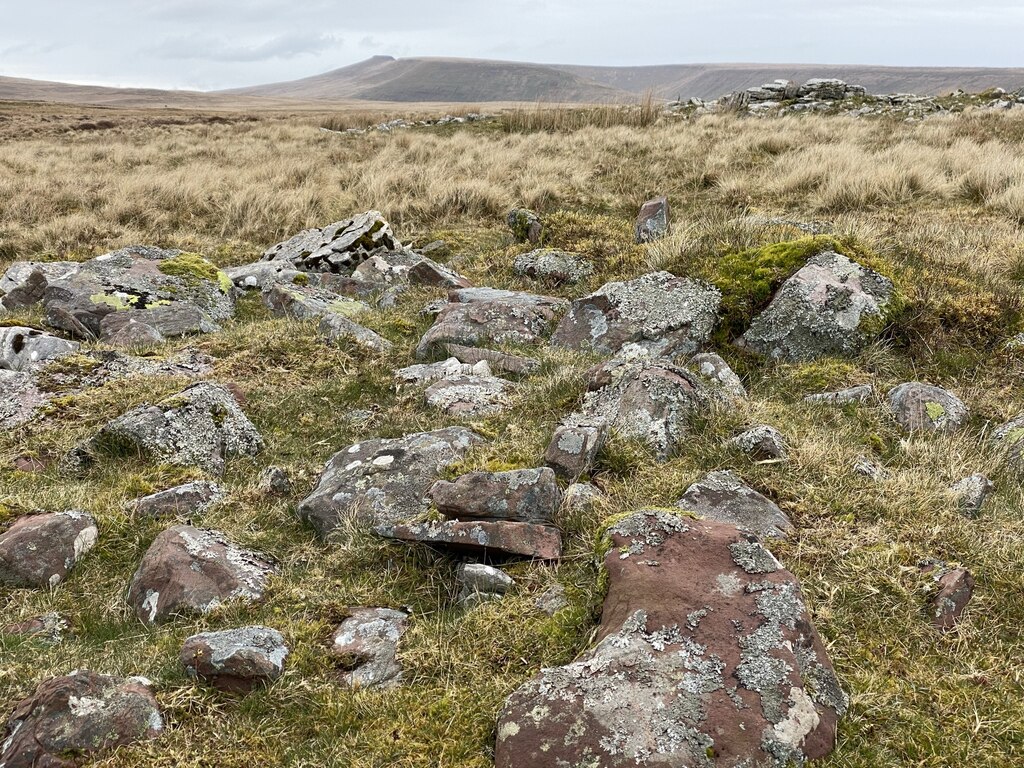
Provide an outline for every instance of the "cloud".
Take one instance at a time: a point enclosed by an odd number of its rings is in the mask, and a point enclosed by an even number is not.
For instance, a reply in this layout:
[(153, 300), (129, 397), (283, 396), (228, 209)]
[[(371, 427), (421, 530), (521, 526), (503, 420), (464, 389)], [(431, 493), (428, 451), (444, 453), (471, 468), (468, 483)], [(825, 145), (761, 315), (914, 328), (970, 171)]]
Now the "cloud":
[(164, 59), (179, 60), (193, 60), (223, 62), (259, 62), (273, 60), (287, 60), (301, 56), (318, 54), (343, 45), (341, 38), (329, 33), (317, 34), (289, 33), (258, 42), (247, 44), (230, 43), (221, 38), (207, 38), (181, 37), (168, 39), (147, 51)]

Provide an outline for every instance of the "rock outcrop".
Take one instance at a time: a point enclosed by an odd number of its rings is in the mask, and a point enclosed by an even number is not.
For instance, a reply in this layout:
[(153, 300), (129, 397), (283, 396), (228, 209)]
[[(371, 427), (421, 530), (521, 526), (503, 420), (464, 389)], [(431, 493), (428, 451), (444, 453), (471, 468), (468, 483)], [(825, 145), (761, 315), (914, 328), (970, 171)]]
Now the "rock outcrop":
[(296, 269), (306, 272), (328, 272), (350, 274), (361, 263), (377, 253), (397, 250), (401, 248), (390, 227), (379, 212), (371, 210), (351, 218), (333, 223), (325, 227), (304, 230), (291, 238), (268, 248), (261, 257), (265, 261), (281, 261), (292, 264)]

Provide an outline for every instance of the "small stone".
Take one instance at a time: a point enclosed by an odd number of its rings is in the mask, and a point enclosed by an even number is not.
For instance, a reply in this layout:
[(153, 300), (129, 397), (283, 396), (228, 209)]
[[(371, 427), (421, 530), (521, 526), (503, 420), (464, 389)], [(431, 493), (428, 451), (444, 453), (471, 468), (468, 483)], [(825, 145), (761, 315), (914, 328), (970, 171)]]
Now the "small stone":
[(275, 466), (271, 466), (266, 468), (261, 472), (257, 482), (258, 488), (264, 493), (269, 495), (286, 496), (291, 494), (293, 488), (291, 480), (286, 470), (281, 467)]
[(995, 428), (992, 439), (996, 446), (1002, 447), (1011, 463), (1019, 465), (1024, 451), (1024, 413), (1011, 420)]
[(953, 485), (950, 489), (957, 499), (959, 511), (966, 517), (971, 518), (977, 517), (988, 495), (995, 490), (995, 486), (989, 478), (979, 473), (964, 478)]
[(722, 357), (715, 353), (700, 353), (692, 357), (689, 362), (689, 366), (701, 376), (717, 385), (733, 398), (742, 399), (747, 398), (747, 392), (740, 378)]
[(639, 244), (651, 242), (663, 238), (668, 234), (669, 226), (669, 205), (666, 197), (658, 197), (644, 203), (639, 212), (635, 225), (635, 242)]
[(408, 281), (413, 285), (422, 285), (452, 289), (465, 288), (471, 287), (472, 283), (466, 278), (445, 266), (426, 258), (419, 260), (408, 269)]
[(566, 596), (565, 588), (560, 584), (555, 584), (544, 592), (535, 602), (535, 608), (551, 617), (568, 606), (569, 602)]
[(969, 417), (969, 411), (962, 401), (950, 392), (942, 388), (917, 382), (908, 382), (891, 389), (888, 394), (888, 403), (895, 419), (903, 429), (909, 432), (921, 431), (942, 432), (954, 431), (965, 425)]
[(541, 242), (543, 234), (543, 227), (540, 217), (533, 211), (523, 208), (517, 208), (510, 211), (507, 217), (507, 223), (517, 241), (522, 242), (528, 241), (536, 245)]
[(459, 603), (468, 608), (474, 607), (479, 603), (502, 598), (505, 594), (515, 583), (511, 577), (499, 569), (488, 565), (477, 563), (465, 563), (459, 567), (458, 580), (461, 587), (458, 598)]
[(849, 403), (866, 403), (874, 396), (873, 386), (866, 384), (841, 390), (811, 394), (803, 398), (804, 402), (819, 403), (831, 405), (841, 405)]
[(62, 641), (64, 632), (68, 630), (68, 622), (58, 613), (52, 612), (26, 621), (0, 626), (0, 635), (19, 637), (35, 640), (50, 645), (57, 645)]
[(580, 282), (592, 275), (594, 270), (592, 263), (578, 254), (548, 249), (539, 249), (516, 257), (513, 263), (513, 272), (517, 275), (550, 282), (556, 284), (572, 284)]
[(785, 461), (788, 457), (785, 440), (781, 433), (773, 427), (768, 425), (759, 425), (731, 439), (729, 443), (738, 448), (755, 461)]
[(580, 420), (569, 423), (564, 422), (557, 427), (553, 437), (545, 452), (544, 463), (553, 469), (559, 476), (573, 480), (588, 474), (593, 470), (597, 457), (605, 442), (608, 432), (607, 426), (603, 421), (595, 420), (590, 423)]
[(193, 481), (140, 498), (130, 503), (129, 508), (136, 516), (152, 518), (175, 517), (184, 519), (205, 512), (225, 496), (225, 492), (219, 485), (206, 481)]
[(377, 533), (387, 538), (413, 543), (419, 543), (455, 552), (480, 556), (495, 555), (499, 556), (510, 555), (529, 557), (541, 560), (558, 560), (561, 555), (561, 534), (551, 527), (529, 523), (505, 521), (474, 520), (468, 521), (448, 520), (441, 522), (431, 522), (390, 526), (377, 526)]
[(513, 470), (502, 472), (474, 472), (460, 476), (454, 482), (438, 481), (430, 490), (431, 498), (441, 513), (450, 518), (464, 518), (518, 521), (552, 524), (561, 503), (561, 494), (554, 473), (550, 468), (545, 468)]
[[(495, 344), (538, 344), (550, 332), (556, 317), (554, 306), (547, 302), (536, 302), (529, 293), (500, 300), (456, 302), (445, 305), (416, 347), (415, 355), (418, 360), (428, 359), (435, 351), (451, 344), (474, 347)], [(459, 296), (478, 289), (465, 289), (452, 294)]]
[(273, 261), (261, 261), (253, 263), (224, 269), (225, 274), (231, 279), (235, 287), (242, 290), (267, 289), (274, 285), (281, 284), (300, 284), (308, 279), (306, 273), (296, 269), (290, 263)]
[(402, 669), (397, 656), (398, 644), (408, 627), (408, 615), (400, 611), (383, 608), (355, 608), (346, 620), (340, 624), (333, 635), (331, 653), (346, 670), (344, 680), (347, 686), (354, 688), (379, 687), (391, 687), (401, 682)]
[(244, 694), (259, 686), (277, 680), (283, 673), (285, 660), (289, 652), (283, 637), (278, 631), (262, 626), (253, 626), (223, 631), (202, 633), (188, 638), (185, 642), (179, 657), (188, 674), (225, 691)]
[(16, 471), (27, 473), (40, 473), (45, 471), (48, 466), (47, 462), (37, 457), (33, 456), (24, 455), (14, 458), (13, 465)]
[(495, 415), (507, 410), (511, 403), (509, 394), (512, 384), (507, 380), (491, 376), (460, 376), (441, 380), (428, 387), (424, 394), (426, 403), (453, 416), (464, 418), (475, 418)]
[(853, 466), (853, 470), (856, 474), (867, 477), (877, 482), (886, 479), (888, 475), (888, 471), (882, 466), (873, 460), (863, 456), (857, 458)]
[(323, 315), (319, 325), (319, 333), (332, 343), (336, 343), (343, 340), (353, 342), (357, 345), (369, 351), (379, 353), (386, 353), (392, 349), (392, 344), (373, 331), (359, 324), (340, 314), (329, 312)]
[(564, 509), (567, 513), (574, 514), (591, 511), (594, 507), (605, 495), (597, 486), (588, 482), (577, 482), (569, 485), (562, 496)]
[(931, 604), (933, 612), (932, 623), (939, 630), (945, 632), (955, 629), (963, 612), (973, 595), (975, 581), (969, 571), (963, 568), (950, 568), (944, 565), (926, 564), (922, 570), (933, 578), (938, 585), (938, 591), (932, 599)]
[(741, 530), (749, 532), (763, 538), (786, 538), (795, 529), (788, 518), (776, 504), (746, 484), (732, 471), (717, 471), (709, 474), (688, 488), (676, 506), (696, 513), (703, 518), (737, 526)]
[(13, 587), (54, 588), (64, 580), (77, 562), (93, 548), (98, 538), (98, 530), (95, 519), (85, 512), (72, 510), (64, 512), (30, 515), (17, 518), (9, 528), (0, 535), (0, 584)]

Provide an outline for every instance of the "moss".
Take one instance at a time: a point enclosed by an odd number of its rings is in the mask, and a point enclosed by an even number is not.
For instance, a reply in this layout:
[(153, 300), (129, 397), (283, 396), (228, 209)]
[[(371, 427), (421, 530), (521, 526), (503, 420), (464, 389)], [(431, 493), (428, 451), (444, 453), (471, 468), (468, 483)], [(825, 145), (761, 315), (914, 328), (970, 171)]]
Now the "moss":
[(294, 277), (292, 282), (297, 285), (304, 286), (309, 285), (309, 275), (303, 272), (298, 274)]
[(328, 311), (347, 317), (352, 317), (361, 314), (366, 310), (366, 306), (360, 302), (349, 299), (340, 299), (330, 302), (327, 306)]
[(115, 295), (100, 292), (89, 296), (89, 300), (95, 304), (104, 304), (112, 307), (117, 310), (127, 310), (139, 308), (136, 301), (131, 303)]
[(221, 292), (225, 294), (230, 294), (234, 286), (232, 280), (224, 271), (218, 270), (217, 273), (217, 279)]
[[(217, 283), (223, 287), (220, 276), (224, 273), (220, 272), (215, 266), (200, 255), (195, 253), (183, 253), (174, 257), (160, 261), (158, 268), (161, 273), (171, 276), (180, 278), (190, 284), (198, 284), (205, 281)], [(230, 284), (230, 279), (224, 274), (224, 278)], [(227, 290), (231, 290), (229, 285)]]
[(1015, 445), (1023, 440), (1024, 440), (1024, 427), (1019, 427), (1012, 429), (1007, 433), (1003, 439), (1004, 442), (1009, 445)]

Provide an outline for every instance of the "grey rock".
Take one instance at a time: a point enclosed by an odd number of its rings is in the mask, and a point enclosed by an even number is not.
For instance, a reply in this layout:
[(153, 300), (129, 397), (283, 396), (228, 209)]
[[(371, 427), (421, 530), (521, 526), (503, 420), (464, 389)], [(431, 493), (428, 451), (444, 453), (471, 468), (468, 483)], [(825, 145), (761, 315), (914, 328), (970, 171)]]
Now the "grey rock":
[(731, 445), (735, 446), (756, 461), (769, 461), (786, 460), (788, 456), (785, 439), (781, 433), (773, 427), (768, 425), (759, 425), (740, 434), (729, 441)]
[(129, 504), (129, 510), (134, 514), (141, 517), (154, 518), (172, 517), (185, 518), (203, 513), (225, 497), (226, 493), (219, 485), (206, 481), (193, 481), (139, 498)]
[(351, 218), (333, 223), (323, 228), (303, 230), (288, 240), (272, 246), (265, 251), (262, 257), (263, 261), (282, 261), (291, 264), (301, 271), (350, 274), (358, 265), (377, 252), (399, 250), (401, 245), (394, 236), (390, 227), (379, 212), (371, 210)]
[(263, 684), (271, 682), (281, 677), (289, 650), (281, 633), (265, 626), (250, 626), (222, 631), (201, 633), (190, 637), (185, 641), (179, 657), (188, 674), (209, 683), (222, 690), (244, 694)]
[(15, 262), (9, 265), (0, 280), (0, 294), (7, 295), (16, 289), (24, 287), (34, 272), (41, 272), (46, 280), (58, 280), (69, 276), (78, 271), (81, 265), (79, 262), (62, 262)]
[(284, 496), (291, 494), (293, 487), (292, 482), (286, 470), (281, 467), (275, 466), (271, 466), (266, 468), (261, 472), (257, 482), (257, 487), (264, 493), (273, 495)]
[(555, 320), (555, 311), (550, 304), (508, 300), (474, 301), (466, 303), (452, 303), (445, 306), (438, 315), (432, 327), (426, 332), (417, 346), (415, 354), (417, 359), (427, 359), (435, 350), (451, 343), (468, 346), (485, 346), (489, 344), (537, 344), (550, 332)]
[(539, 249), (516, 257), (513, 263), (513, 272), (518, 275), (559, 284), (571, 284), (580, 282), (591, 276), (594, 271), (593, 264), (579, 254), (549, 249)]
[(518, 291), (499, 289), (488, 287), (472, 287), (449, 291), (449, 302), (464, 304), (498, 302), (526, 307), (533, 306), (549, 307), (554, 310), (560, 310), (569, 304), (566, 300), (555, 297)]
[(797, 361), (809, 360), (828, 355), (851, 355), (861, 350), (872, 338), (871, 329), (881, 318), (893, 294), (893, 284), (889, 279), (835, 252), (823, 252), (812, 257), (807, 264), (781, 286), (766, 309), (754, 319), (750, 327), (736, 343), (741, 346), (774, 359)]
[(465, 563), (459, 566), (458, 579), (460, 587), (458, 598), (459, 603), (465, 607), (473, 607), (479, 603), (502, 598), (515, 584), (514, 580), (502, 570), (489, 565), (478, 563)]
[(712, 382), (733, 398), (742, 399), (747, 397), (747, 392), (740, 378), (722, 357), (715, 353), (700, 353), (693, 356), (688, 365), (704, 378)]
[(30, 515), (17, 518), (10, 527), (0, 535), (0, 584), (16, 587), (54, 588), (64, 580), (78, 561), (93, 548), (98, 538), (98, 530), (95, 519), (87, 513), (72, 510), (64, 512)]
[(805, 397), (803, 402), (820, 403), (831, 405), (841, 405), (849, 403), (864, 403), (869, 401), (874, 395), (873, 387), (868, 384), (864, 384), (842, 390), (812, 394)]
[(467, 554), (476, 558), (482, 558), (518, 556), (542, 560), (559, 560), (562, 550), (562, 541), (559, 531), (551, 526), (504, 520), (477, 519), (473, 520), (454, 520), (377, 526), (374, 530), (381, 536), (401, 542), (421, 544), (451, 552)]
[[(159, 306), (126, 312), (113, 312), (103, 317), (100, 322), (100, 339), (119, 346), (131, 346), (131, 342), (135, 342), (158, 338), (172, 338), (195, 334), (216, 332), (221, 329), (195, 306), (187, 303), (174, 303), (164, 306)], [(128, 330), (128, 325), (144, 325), (156, 332), (145, 332), (142, 336), (137, 329)]]
[(644, 203), (639, 212), (634, 228), (635, 242), (639, 244), (650, 242), (663, 238), (668, 234), (669, 226), (669, 205), (666, 197), (658, 197)]
[(509, 390), (513, 387), (509, 381), (493, 376), (474, 376), (450, 377), (433, 383), (425, 390), (424, 397), (427, 404), (450, 415), (462, 418), (473, 418), (491, 416), (505, 411), (510, 405)]
[(309, 280), (305, 273), (295, 268), (287, 262), (279, 261), (262, 261), (223, 269), (229, 278), (237, 289), (250, 290), (254, 289), (263, 290), (279, 284), (289, 285)]
[[(159, 330), (151, 325), (129, 316), (121, 320), (117, 325), (116, 329), (104, 328), (101, 320), (101, 333), (105, 342), (114, 347), (131, 350), (138, 350), (162, 344), (167, 340)], [(113, 314), (106, 317), (113, 317)]]
[(719, 471), (711, 473), (689, 487), (676, 505), (680, 508), (695, 512), (703, 518), (736, 526), (742, 530), (763, 538), (786, 538), (795, 529), (788, 518), (777, 505), (742, 481), (736, 474), (730, 471)]
[(964, 478), (949, 488), (956, 498), (960, 512), (965, 516), (971, 518), (977, 517), (981, 510), (988, 495), (995, 490), (995, 486), (989, 478), (982, 474), (978, 473)]
[(11, 311), (29, 308), (39, 303), (44, 297), (48, 282), (43, 270), (38, 268), (33, 270), (23, 282), (14, 287), (5, 294), (0, 294), (0, 315), (5, 311)]
[(555, 584), (544, 592), (535, 602), (535, 608), (548, 616), (552, 616), (570, 605), (566, 595), (565, 588), (560, 584)]
[(455, 357), (451, 357), (445, 360), (434, 363), (417, 364), (397, 370), (395, 376), (401, 383), (413, 385), (423, 385), (446, 379), (475, 376), (488, 377), (492, 375), (488, 361), (481, 361), (475, 364), (465, 364)]
[(361, 301), (340, 295), (330, 290), (306, 286), (275, 284), (261, 293), (262, 301), (275, 315), (294, 318), (300, 320), (308, 320), (320, 318), (330, 314), (346, 317), (353, 317), (369, 310), (369, 306)]
[(331, 652), (346, 668), (343, 679), (347, 686), (354, 688), (383, 687), (392, 687), (401, 683), (402, 669), (398, 656), (398, 645), (408, 626), (408, 615), (400, 611), (384, 608), (358, 608), (353, 610), (349, 618), (340, 624), (333, 635)]
[(576, 482), (569, 485), (562, 495), (563, 508), (570, 513), (579, 513), (591, 511), (599, 501), (606, 496), (597, 486), (588, 482)]
[(369, 351), (379, 353), (386, 353), (392, 349), (392, 344), (373, 331), (357, 323), (342, 315), (329, 312), (322, 316), (319, 326), (319, 333), (332, 343), (348, 340)]
[(26, 372), (12, 371), (0, 368), (0, 429), (9, 429), (29, 421), (38, 410), (53, 398), (53, 394), (39, 389), (35, 377)]
[(31, 328), (22, 326), (0, 327), (0, 369), (19, 371), (27, 371), (38, 367), (42, 364), (74, 353), (79, 350), (80, 344)]
[(917, 382), (907, 382), (891, 389), (888, 394), (888, 403), (893, 416), (902, 428), (907, 431), (952, 432), (965, 425), (969, 417), (969, 412), (965, 404), (952, 393), (942, 388)]

